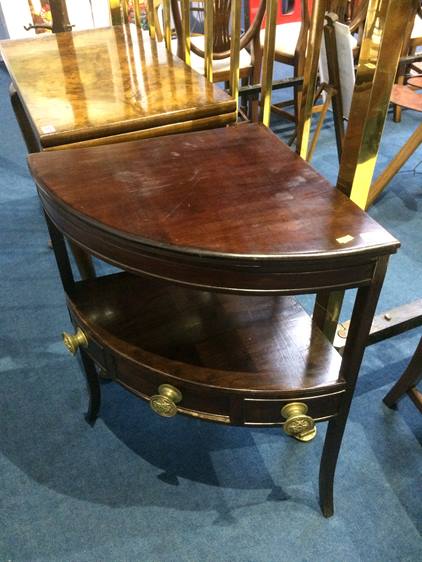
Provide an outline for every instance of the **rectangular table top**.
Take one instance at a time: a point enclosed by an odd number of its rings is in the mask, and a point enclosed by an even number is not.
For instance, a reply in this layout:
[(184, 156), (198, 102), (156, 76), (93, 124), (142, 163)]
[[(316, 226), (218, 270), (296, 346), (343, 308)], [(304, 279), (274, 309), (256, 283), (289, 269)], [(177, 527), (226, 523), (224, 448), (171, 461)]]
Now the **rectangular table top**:
[(126, 141), (137, 132), (143, 132), (142, 136), (155, 136), (154, 129), (162, 128), (162, 134), (183, 130), (187, 131), (208, 126), (218, 126), (235, 120), (236, 102), (221, 89), (210, 83), (175, 56), (169, 53), (163, 44), (150, 40), (148, 34), (137, 29), (132, 24), (86, 31), (63, 33), (37, 38), (0, 42), (0, 49), (9, 72), (43, 149), (121, 134)]

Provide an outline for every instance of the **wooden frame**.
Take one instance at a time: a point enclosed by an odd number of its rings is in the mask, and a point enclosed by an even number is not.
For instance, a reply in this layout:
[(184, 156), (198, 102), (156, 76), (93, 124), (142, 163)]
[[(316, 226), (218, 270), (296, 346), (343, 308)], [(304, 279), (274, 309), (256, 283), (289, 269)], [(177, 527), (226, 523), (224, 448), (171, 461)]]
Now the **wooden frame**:
[[(279, 412), (298, 403), (309, 412), (297, 426), (297, 439), (308, 442), (315, 434), (314, 422), (329, 421), (320, 464), (320, 506), (325, 517), (333, 515), (333, 489), (335, 468), (362, 357), (390, 253), (395, 251), (399, 243), (348, 200), (262, 125), (248, 124), (211, 131), (135, 142), (123, 150), (120, 144), (97, 148), (94, 163), (90, 149), (31, 155), (30, 165), (46, 213), (58, 265), (76, 335), (65, 335), (70, 350), (80, 345), (90, 392), (89, 421), (94, 422), (99, 410), (98, 368), (136, 395), (149, 401), (152, 408), (163, 416), (182, 414), (225, 424), (252, 426), (280, 425), (288, 431), (289, 416)], [(351, 325), (341, 360), (313, 321), (299, 313), (290, 295), (322, 291), (326, 293), (347, 288), (358, 288)], [(62, 235), (125, 272), (75, 284)], [(341, 217), (347, 216), (353, 236), (343, 242)], [(57, 166), (73, 169), (72, 180), (53, 171)], [(246, 187), (244, 180), (244, 159), (254, 168)], [(329, 228), (323, 211), (329, 200), (333, 212)], [(102, 206), (97, 206), (97, 181), (102, 185)], [(112, 167), (127, 170), (126, 180), (117, 176)], [(363, 242), (360, 233), (372, 231), (372, 242)], [(298, 216), (306, 218), (302, 229), (295, 228)], [(143, 179), (129, 187), (133, 173)], [(267, 229), (251, 229), (257, 219)], [(199, 319), (188, 329), (187, 317)], [(192, 176), (192, 160), (196, 161), (196, 175)], [(129, 217), (131, 211), (137, 213), (138, 221)], [(136, 184), (136, 205), (131, 203)]]

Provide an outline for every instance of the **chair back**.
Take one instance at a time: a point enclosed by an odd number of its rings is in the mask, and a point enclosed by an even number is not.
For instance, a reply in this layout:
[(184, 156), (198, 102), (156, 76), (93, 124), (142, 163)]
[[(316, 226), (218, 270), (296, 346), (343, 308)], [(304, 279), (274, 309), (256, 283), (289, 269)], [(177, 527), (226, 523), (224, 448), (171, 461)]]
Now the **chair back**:
[(420, 0), (370, 0), (366, 20), (348, 124), (344, 140), (337, 187), (350, 197), (360, 208), (366, 208), (381, 139), (390, 100), (390, 96), (406, 37), (405, 31), (409, 23), (413, 24)]
[(134, 6), (131, 1), (129, 7), (129, 0), (109, 0), (110, 15), (111, 19), (112, 25), (120, 25), (124, 24), (129, 23), (130, 8), (135, 10), (135, 17), (136, 23), (140, 25), (140, 12), (139, 3), (137, 0), (133, 0)]
[(128, 23), (134, 22), (137, 27), (142, 27), (142, 17), (141, 6), (143, 6), (145, 10), (145, 15), (148, 22), (148, 27), (151, 37), (155, 39), (156, 19), (154, 5), (154, 0), (146, 0), (146, 3), (142, 0), (108, 0), (112, 25), (122, 25)]
[[(202, 4), (204, 13), (204, 31), (206, 36), (210, 35), (208, 41), (212, 51), (212, 60), (220, 60), (230, 56), (231, 42), (231, 36), (240, 33), (241, 2), (237, 0), (205, 0), (194, 4)], [(186, 45), (190, 44), (190, 50), (202, 58), (206, 58), (206, 49), (202, 49), (190, 42), (190, 2), (183, 0), (171, 0), (171, 8), (178, 41), (178, 55), (186, 60), (189, 55)], [(266, 4), (265, 0), (260, 1), (255, 20), (240, 37), (240, 49), (245, 48), (257, 34), (264, 16)]]
[(355, 85), (355, 73), (352, 38), (350, 32), (349, 26), (338, 21), (333, 20), (331, 13), (327, 17), (328, 22), (326, 26), (332, 26), (334, 34), (334, 38), (328, 33), (325, 34), (321, 47), (321, 52), (319, 64), (320, 78), (323, 83), (331, 84), (340, 95), (341, 99), (340, 105), (342, 118), (348, 119)]
[[(255, 38), (259, 39), (259, 31), (266, 7), (266, 0), (262, 0), (255, 20), (245, 32), (241, 34), (241, 0), (206, 0), (202, 2), (204, 17), (204, 48), (202, 49), (191, 40), (191, 26), (190, 4), (189, 0), (171, 0), (171, 11), (177, 36), (178, 48), (177, 53), (186, 63), (190, 65), (191, 52), (204, 59), (204, 73), (208, 80), (213, 81), (213, 61), (230, 58), (230, 89), (233, 96), (237, 99), (238, 91), (240, 56), (240, 51), (249, 45)], [(163, 6), (164, 14), (164, 36), (169, 49), (171, 49), (170, 15), (166, 5), (170, 0), (164, 0)], [(271, 0), (274, 4), (276, 0)]]

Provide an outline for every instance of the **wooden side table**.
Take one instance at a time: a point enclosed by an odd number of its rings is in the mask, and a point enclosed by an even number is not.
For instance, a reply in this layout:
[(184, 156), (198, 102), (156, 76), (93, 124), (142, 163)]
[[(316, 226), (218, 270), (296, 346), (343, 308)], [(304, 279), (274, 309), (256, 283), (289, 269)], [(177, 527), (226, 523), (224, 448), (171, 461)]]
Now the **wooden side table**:
[[(44, 207), (75, 333), (65, 335), (65, 344), (72, 353), (80, 349), (91, 393), (88, 419), (93, 423), (99, 411), (100, 399), (97, 369), (102, 369), (119, 384), (147, 401), (158, 415), (171, 416), (177, 413), (230, 425), (279, 426), (300, 441), (310, 441), (315, 435), (317, 422), (329, 421), (320, 465), (320, 502), (324, 516), (333, 515), (333, 485), (336, 462), (366, 342), (390, 254), (395, 252), (399, 243), (351, 201), (333, 187), (262, 125), (241, 126), (92, 148), (30, 155), (29, 162)], [(317, 326), (291, 295), (357, 288), (357, 294), (343, 357), (338, 354)], [(96, 256), (124, 270), (118, 274), (75, 283), (63, 239), (63, 234)], [(72, 169), (72, 177), (62, 173), (64, 169)]]
[(211, 84), (166, 50), (163, 44), (150, 40), (147, 34), (129, 25), (76, 32), (67, 32), (34, 39), (0, 42), (1, 52), (17, 93), (13, 104), (21, 104), (21, 110), (17, 117), (27, 140), (33, 132), (31, 152), (118, 142), (179, 132), (223, 126), (236, 120), (236, 102), (222, 90)]

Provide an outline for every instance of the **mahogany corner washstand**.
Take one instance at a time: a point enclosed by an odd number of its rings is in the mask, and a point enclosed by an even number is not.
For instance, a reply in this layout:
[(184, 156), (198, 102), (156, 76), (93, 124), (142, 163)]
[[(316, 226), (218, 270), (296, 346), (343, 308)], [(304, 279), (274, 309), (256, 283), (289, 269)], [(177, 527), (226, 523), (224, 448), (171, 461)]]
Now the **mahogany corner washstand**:
[[(362, 357), (388, 261), (400, 243), (323, 178), (262, 125), (241, 125), (233, 127), (98, 147), (30, 155), (28, 160), (44, 207), (75, 333), (64, 337), (70, 351), (80, 350), (90, 392), (89, 421), (94, 422), (100, 406), (99, 370), (151, 404), (156, 412), (166, 417), (178, 413), (225, 424), (252, 426), (283, 426), (286, 432), (305, 442), (311, 440), (316, 431), (315, 422), (329, 421), (320, 465), (320, 502), (324, 516), (332, 516), (334, 471)], [(310, 318), (291, 295), (322, 292), (358, 288), (344, 354), (342, 358), (321, 332), (321, 313)], [(85, 281), (74, 281), (63, 235), (102, 260), (121, 268), (121, 272)]]

